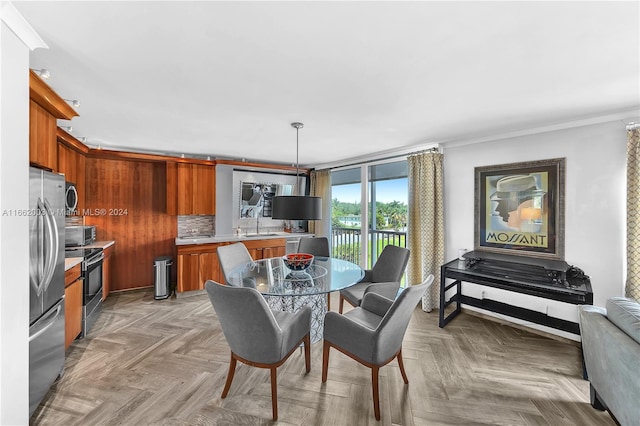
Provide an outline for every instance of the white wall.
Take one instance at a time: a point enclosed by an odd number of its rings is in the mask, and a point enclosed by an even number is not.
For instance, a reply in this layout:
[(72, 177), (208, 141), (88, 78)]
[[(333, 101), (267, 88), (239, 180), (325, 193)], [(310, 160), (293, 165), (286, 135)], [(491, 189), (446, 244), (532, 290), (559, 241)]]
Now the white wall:
[(28, 217), (12, 215), (12, 211), (28, 208), (29, 86), (29, 50), (2, 21), (0, 40), (0, 137), (0, 425), (28, 424), (28, 324), (29, 320), (28, 261)]
[[(570, 264), (581, 268), (590, 276), (594, 295), (594, 305), (603, 306), (608, 297), (624, 295), (625, 264), (626, 154), (626, 138), (625, 121), (617, 121), (469, 145), (445, 148), (445, 196), (446, 260), (457, 258), (459, 248), (473, 249), (474, 242), (474, 167), (481, 166), (566, 157), (565, 222), (565, 260)], [(505, 303), (513, 303), (518, 296), (509, 292), (502, 293), (494, 289), (482, 288), (486, 295), (503, 297)], [(533, 309), (544, 310), (547, 303), (529, 297), (524, 304)], [(577, 310), (569, 305), (569, 313), (554, 315), (563, 318), (568, 316), (577, 322)], [(481, 290), (476, 286), (466, 284), (464, 293), (472, 296)], [(552, 304), (550, 311), (562, 309)]]

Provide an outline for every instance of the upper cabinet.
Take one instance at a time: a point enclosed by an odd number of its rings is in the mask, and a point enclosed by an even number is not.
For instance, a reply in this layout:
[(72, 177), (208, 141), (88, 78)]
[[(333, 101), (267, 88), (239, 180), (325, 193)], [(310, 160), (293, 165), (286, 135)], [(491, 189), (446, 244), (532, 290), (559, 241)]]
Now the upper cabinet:
[(45, 109), (32, 100), (30, 102), (30, 115), (29, 158), (30, 164), (56, 171), (57, 169), (56, 118), (48, 113)]
[(215, 215), (215, 166), (207, 164), (198, 164), (183, 162), (167, 162), (167, 213), (181, 215)]
[(58, 154), (56, 132), (57, 127), (56, 120), (61, 119), (69, 120), (78, 114), (35, 73), (30, 70), (30, 136), (29, 141), (30, 163), (36, 166), (58, 172)]
[(76, 210), (81, 213), (85, 208), (85, 186), (86, 188), (85, 177), (86, 155), (88, 151), (87, 147), (71, 135), (58, 127), (56, 135), (57, 139), (57, 172), (65, 174), (65, 180), (75, 184), (78, 194), (78, 202)]

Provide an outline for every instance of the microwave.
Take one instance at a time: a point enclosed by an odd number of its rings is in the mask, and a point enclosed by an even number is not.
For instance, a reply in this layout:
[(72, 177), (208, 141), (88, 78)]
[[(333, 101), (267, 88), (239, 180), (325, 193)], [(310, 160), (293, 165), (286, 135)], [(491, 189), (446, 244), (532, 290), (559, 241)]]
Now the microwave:
[(82, 246), (90, 244), (94, 242), (96, 238), (96, 226), (88, 226), (78, 225), (76, 226), (65, 226), (65, 246)]

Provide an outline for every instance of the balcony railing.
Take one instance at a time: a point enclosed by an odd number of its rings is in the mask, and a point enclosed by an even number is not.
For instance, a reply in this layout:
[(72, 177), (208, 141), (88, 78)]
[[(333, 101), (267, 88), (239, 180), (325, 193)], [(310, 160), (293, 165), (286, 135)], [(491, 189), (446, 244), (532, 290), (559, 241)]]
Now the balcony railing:
[[(362, 249), (361, 229), (334, 227), (332, 230), (332, 256), (349, 261), (358, 264), (360, 263), (360, 256)], [(383, 248), (387, 245), (393, 245), (402, 247), (406, 247), (406, 231), (373, 230), (369, 229), (369, 243), (367, 269), (374, 264)]]

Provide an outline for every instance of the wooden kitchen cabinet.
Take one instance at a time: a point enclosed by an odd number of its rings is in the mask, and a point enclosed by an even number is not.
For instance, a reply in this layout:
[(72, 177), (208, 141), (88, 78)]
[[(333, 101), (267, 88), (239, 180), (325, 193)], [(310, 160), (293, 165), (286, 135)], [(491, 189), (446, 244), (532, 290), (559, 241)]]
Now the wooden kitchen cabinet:
[(275, 238), (277, 239), (249, 240), (243, 241), (249, 252), (254, 260), (264, 259), (266, 258), (284, 256), (286, 253), (286, 239), (282, 238)]
[(215, 215), (215, 169), (214, 165), (188, 163), (184, 162), (178, 163), (168, 162), (166, 174), (167, 176), (167, 213), (181, 215)]
[[(85, 176), (86, 156), (81, 152), (79, 152), (62, 143), (58, 136), (57, 153), (58, 172), (65, 174), (65, 181), (74, 183), (78, 194), (77, 212), (81, 215), (85, 207)], [(58, 134), (65, 131), (58, 128)]]
[(103, 291), (102, 300), (106, 299), (110, 292), (112, 281), (113, 256), (115, 249), (115, 244), (114, 244), (103, 250), (104, 257), (103, 264)]
[(208, 280), (213, 280), (220, 283), (225, 282), (221, 272), (217, 251), (218, 246), (229, 244), (230, 243), (223, 242), (219, 243), (178, 246), (178, 275), (177, 292), (200, 290), (204, 289), (204, 283)]
[(194, 192), (193, 193), (193, 214), (200, 215), (215, 215), (215, 168), (212, 166), (194, 164), (191, 165), (192, 171)]
[(208, 280), (213, 280), (220, 283), (224, 283), (224, 278), (221, 282), (220, 277), (220, 269), (219, 260), (216, 252), (209, 252), (207, 253), (203, 253), (199, 255), (199, 284), (201, 289), (204, 289), (204, 283)]
[(202, 289), (199, 284), (200, 278), (200, 259), (199, 261), (200, 254), (196, 253), (190, 254), (178, 254), (178, 265), (177, 286), (176, 291), (179, 292), (189, 291)]
[(83, 294), (83, 281), (79, 279), (81, 274), (81, 265), (79, 264), (65, 272), (65, 348), (66, 350), (75, 339), (82, 332), (82, 316)]
[[(222, 243), (183, 245), (178, 246), (178, 277), (177, 292), (180, 292), (204, 289), (204, 283), (208, 280), (213, 280), (219, 283), (226, 283), (221, 270), (217, 253), (217, 248), (222, 245), (231, 244), (235, 242), (220, 242)], [(242, 240), (253, 259), (257, 260), (265, 258), (283, 256), (286, 252), (286, 239), (282, 238), (275, 239), (253, 240)]]
[(56, 119), (64, 119), (69, 120), (78, 115), (69, 104), (54, 91), (34, 72), (30, 70), (29, 91), (30, 96), (29, 123), (29, 160), (32, 165), (58, 172), (58, 155), (56, 135)]
[(29, 159), (31, 164), (37, 166), (55, 171), (58, 165), (57, 161), (56, 122), (56, 118), (42, 107), (32, 100), (30, 103), (29, 126), (30, 124), (29, 149)]

